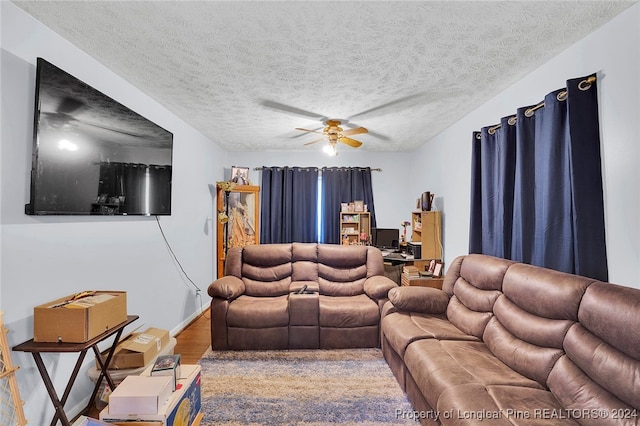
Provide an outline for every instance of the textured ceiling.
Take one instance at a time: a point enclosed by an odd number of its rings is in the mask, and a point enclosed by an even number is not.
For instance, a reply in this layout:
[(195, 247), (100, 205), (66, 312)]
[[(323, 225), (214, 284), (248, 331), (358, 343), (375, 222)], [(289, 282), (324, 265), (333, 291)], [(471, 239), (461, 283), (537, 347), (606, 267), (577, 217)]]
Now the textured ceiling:
[[(317, 139), (317, 135), (298, 132), (295, 127), (318, 129), (326, 117), (348, 120), (348, 126), (365, 126), (371, 133), (353, 137), (365, 143), (359, 150), (383, 151), (412, 150), (621, 12), (636, 1), (601, 1), (411, 1), (358, 2), (262, 1), (72, 1), (18, 1), (14, 3), (221, 145), (228, 151), (293, 150), (314, 150), (302, 144)], [(343, 145), (340, 150), (354, 149)]]

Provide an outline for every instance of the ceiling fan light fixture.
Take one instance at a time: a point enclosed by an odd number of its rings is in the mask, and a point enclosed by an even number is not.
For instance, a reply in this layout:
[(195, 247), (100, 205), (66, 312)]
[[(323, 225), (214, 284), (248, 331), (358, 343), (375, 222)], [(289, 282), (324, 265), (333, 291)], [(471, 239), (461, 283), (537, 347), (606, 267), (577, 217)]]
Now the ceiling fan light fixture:
[(324, 146), (323, 151), (330, 156), (336, 156), (338, 153), (335, 144), (328, 144)]

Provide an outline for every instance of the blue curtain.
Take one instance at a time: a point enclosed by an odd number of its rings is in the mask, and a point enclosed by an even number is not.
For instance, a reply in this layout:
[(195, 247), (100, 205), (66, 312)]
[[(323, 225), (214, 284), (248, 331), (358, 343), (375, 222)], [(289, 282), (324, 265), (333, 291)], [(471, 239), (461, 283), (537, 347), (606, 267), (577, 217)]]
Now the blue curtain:
[(317, 242), (318, 168), (286, 167), (262, 167), (260, 240), (261, 244), (274, 243), (307, 242)]
[(567, 81), (567, 88), (547, 94), (543, 105), (519, 108), (515, 116), (503, 118), (499, 126), (486, 127), (473, 135), (470, 234), (469, 253), (483, 253), (607, 281), (608, 273), (605, 237), (603, 189), (601, 166), (596, 78), (592, 76)]
[(371, 219), (371, 228), (376, 227), (375, 210), (371, 177), (371, 167), (363, 167), (342, 168), (334, 167), (330, 168), (324, 167), (322, 171), (322, 201), (322, 228), (320, 232), (320, 242), (335, 244), (340, 243), (340, 228), (339, 215), (341, 208), (341, 203), (362, 200), (368, 207)]

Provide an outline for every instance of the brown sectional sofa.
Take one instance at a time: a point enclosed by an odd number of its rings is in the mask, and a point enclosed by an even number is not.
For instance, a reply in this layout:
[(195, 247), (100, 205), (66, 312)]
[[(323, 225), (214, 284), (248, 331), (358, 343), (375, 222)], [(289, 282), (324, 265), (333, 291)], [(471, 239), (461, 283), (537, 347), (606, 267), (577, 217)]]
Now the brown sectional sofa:
[(416, 287), (400, 287), (389, 291), (389, 301), (384, 305), (381, 323), (383, 353), (396, 378), (406, 392), (416, 411), (413, 415), (424, 424), (464, 425), (479, 424), (502, 425), (636, 425), (640, 424), (640, 290), (483, 255), (466, 255), (456, 259), (447, 272), (442, 290)]
[[(211, 299), (211, 340), (213, 349), (238, 349), (337, 348), (380, 347), (380, 314), (390, 289), (398, 286), (385, 276), (382, 254), (377, 248), (362, 246), (348, 246), (308, 243), (287, 244), (266, 244), (229, 249), (225, 265), (225, 276), (213, 282), (208, 289)], [(306, 292), (298, 295), (297, 292), (305, 286)]]

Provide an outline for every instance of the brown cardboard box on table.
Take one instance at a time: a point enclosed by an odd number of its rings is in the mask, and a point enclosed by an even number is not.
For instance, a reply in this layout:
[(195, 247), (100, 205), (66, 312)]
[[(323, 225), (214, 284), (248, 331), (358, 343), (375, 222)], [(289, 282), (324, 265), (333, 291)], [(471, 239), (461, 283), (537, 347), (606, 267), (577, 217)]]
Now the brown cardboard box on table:
[[(151, 327), (142, 332), (134, 333), (122, 340), (117, 346), (109, 366), (110, 369), (128, 369), (147, 366), (152, 363), (155, 358), (170, 341), (169, 331), (162, 329)], [(107, 350), (102, 354), (104, 359), (107, 354)]]
[(52, 342), (81, 343), (86, 342), (127, 320), (127, 312), (126, 291), (96, 291), (90, 296), (74, 299), (78, 295), (71, 295), (34, 307), (34, 342)]

